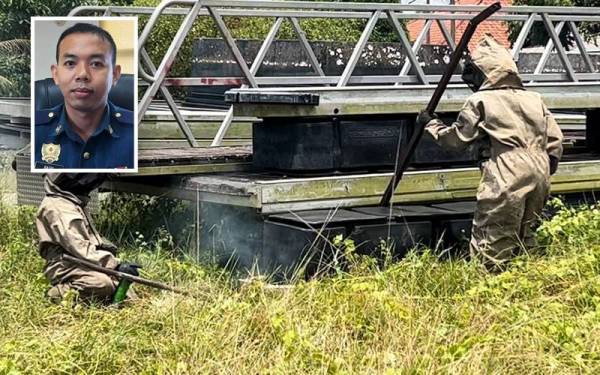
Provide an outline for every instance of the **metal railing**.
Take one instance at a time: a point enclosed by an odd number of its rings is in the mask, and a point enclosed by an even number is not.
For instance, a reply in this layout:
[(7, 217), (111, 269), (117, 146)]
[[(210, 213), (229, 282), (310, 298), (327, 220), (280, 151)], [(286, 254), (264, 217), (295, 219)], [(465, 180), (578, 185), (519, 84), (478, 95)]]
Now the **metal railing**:
[[(140, 56), (139, 76), (148, 86), (138, 106), (139, 122), (156, 94), (160, 91), (191, 146), (199, 146), (168, 89), (169, 86), (236, 85), (244, 87), (257, 88), (264, 85), (276, 86), (332, 85), (338, 88), (354, 85), (384, 84), (397, 86), (401, 90), (403, 84), (431, 85), (438, 82), (440, 75), (425, 74), (417, 58), (434, 23), (438, 26), (450, 50), (455, 49), (455, 42), (444, 21), (468, 20), (485, 6), (444, 6), (358, 3), (282, 1), (270, 1), (164, 0), (156, 8), (103, 6), (84, 6), (73, 9), (69, 15), (84, 15), (101, 13), (105, 15), (149, 15), (149, 19), (138, 39)], [(596, 70), (578, 28), (581, 22), (600, 22), (600, 8), (574, 7), (525, 7), (504, 7), (486, 22), (523, 22), (522, 27), (512, 49), (513, 59), (518, 60), (526, 40), (536, 23), (541, 23), (550, 36), (533, 74), (522, 74), (523, 80), (532, 86), (537, 82), (560, 81), (567, 82), (600, 81), (600, 73)], [(168, 72), (193, 24), (200, 17), (212, 18), (242, 74), (238, 77), (169, 77)], [(315, 19), (361, 19), (367, 20), (341, 75), (326, 76), (302, 27), (302, 20)], [(398, 75), (353, 75), (355, 69), (374, 29), (377, 22), (389, 22), (396, 34), (406, 56)], [(284, 21), (289, 22), (302, 48), (308, 57), (315, 76), (289, 77), (256, 75)], [(224, 18), (231, 17), (257, 17), (275, 19), (252, 64), (248, 66)], [(160, 17), (172, 15), (185, 16), (160, 63), (155, 65), (147, 53), (145, 45)], [(565, 26), (569, 28), (587, 72), (575, 72), (559, 36)], [(409, 20), (424, 20), (423, 28), (415, 40), (411, 43), (401, 23)], [(220, 145), (234, 116), (230, 107), (211, 145)], [(564, 72), (543, 73), (553, 51), (557, 54)], [(454, 76), (450, 82), (460, 82), (460, 76)]]

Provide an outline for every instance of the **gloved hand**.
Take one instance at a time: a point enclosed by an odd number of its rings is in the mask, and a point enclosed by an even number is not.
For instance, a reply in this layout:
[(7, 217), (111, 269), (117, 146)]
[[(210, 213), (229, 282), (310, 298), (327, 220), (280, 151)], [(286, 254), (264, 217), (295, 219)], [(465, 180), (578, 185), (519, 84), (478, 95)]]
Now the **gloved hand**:
[(417, 117), (416, 124), (418, 126), (424, 126), (430, 122), (432, 120), (437, 118), (436, 114), (430, 115), (426, 110), (422, 110)]
[(135, 276), (139, 276), (138, 268), (143, 268), (139, 265), (134, 263), (122, 262), (117, 266), (116, 270), (120, 272), (129, 274)]
[(102, 241), (97, 245), (97, 249), (99, 250), (103, 250), (111, 252), (112, 254), (116, 254), (116, 253), (118, 249), (116, 245), (115, 245), (111, 242), (103, 238), (102, 237)]
[(550, 174), (550, 175), (554, 175), (557, 170), (559, 162), (559, 159), (553, 156), (549, 156)]

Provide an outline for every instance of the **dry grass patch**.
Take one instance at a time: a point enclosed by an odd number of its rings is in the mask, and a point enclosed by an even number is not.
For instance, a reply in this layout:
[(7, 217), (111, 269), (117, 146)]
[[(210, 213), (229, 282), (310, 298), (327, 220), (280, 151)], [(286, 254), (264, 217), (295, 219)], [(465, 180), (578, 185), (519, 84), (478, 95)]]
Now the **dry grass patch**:
[(30, 211), (2, 205), (0, 220), (0, 301), (0, 373), (199, 373), (222, 374), (344, 373), (371, 374), (440, 373), (596, 373), (600, 372), (600, 215), (594, 206), (577, 209), (563, 207), (557, 216), (540, 227), (540, 237), (547, 246), (545, 255), (518, 258), (507, 273), (490, 276), (477, 265), (463, 260), (441, 261), (428, 252), (412, 253), (400, 262), (381, 268), (365, 259), (356, 258), (348, 271), (317, 280), (298, 282), (293, 289), (271, 289), (260, 279), (242, 285), (228, 272), (178, 259), (161, 250), (127, 248), (124, 257), (142, 262), (144, 275), (203, 293), (201, 298), (192, 299), (139, 287), (142, 299), (122, 309), (93, 306), (52, 305), (43, 298), (47, 285), (40, 272), (43, 263), (36, 254)]

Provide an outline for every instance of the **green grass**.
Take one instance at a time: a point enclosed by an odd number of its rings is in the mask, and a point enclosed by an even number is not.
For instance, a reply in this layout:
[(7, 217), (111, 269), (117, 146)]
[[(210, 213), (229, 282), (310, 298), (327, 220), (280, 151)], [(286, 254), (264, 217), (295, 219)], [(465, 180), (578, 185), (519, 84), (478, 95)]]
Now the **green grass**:
[(0, 199), (2, 203), (9, 204), (13, 204), (16, 200), (16, 173), (12, 170), (11, 165), (16, 153), (15, 151), (0, 151)]
[(140, 287), (136, 288), (142, 299), (122, 309), (93, 306), (52, 305), (43, 297), (48, 285), (40, 272), (44, 263), (36, 254), (33, 210), (1, 205), (0, 222), (0, 374), (79, 373), (265, 374), (330, 373), (338, 374), (475, 373), (599, 373), (600, 367), (600, 213), (596, 207), (573, 209), (561, 206), (559, 214), (540, 228), (539, 236), (547, 246), (545, 256), (522, 256), (502, 275), (490, 275), (477, 265), (463, 260), (441, 261), (429, 253), (414, 254), (381, 270), (368, 261), (357, 259), (349, 271), (317, 280), (299, 282), (291, 289), (273, 289), (260, 280), (241, 285), (225, 271), (176, 259), (159, 247), (151, 251), (129, 246), (124, 257), (142, 262), (144, 276), (162, 280), (200, 294), (194, 299)]

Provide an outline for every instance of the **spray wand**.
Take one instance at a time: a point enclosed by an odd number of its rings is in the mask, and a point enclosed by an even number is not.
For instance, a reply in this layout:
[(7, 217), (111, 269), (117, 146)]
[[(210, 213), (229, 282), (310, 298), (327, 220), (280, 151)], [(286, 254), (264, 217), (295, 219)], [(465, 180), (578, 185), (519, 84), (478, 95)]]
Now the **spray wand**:
[[(496, 2), (486, 8), (470, 20), (457, 46), (452, 55), (449, 63), (432, 96), (425, 110), (432, 116), (450, 80), (452, 75), (464, 53), (467, 49), (468, 43), (475, 32), (478, 25), (501, 8), (501, 4)], [(424, 128), (426, 124), (420, 124), (414, 131), (412, 136), (407, 145), (403, 146), (401, 142), (398, 142), (397, 159), (394, 174), (388, 185), (380, 202), (380, 206), (388, 206), (396, 188), (401, 179), (403, 174), (406, 169), (410, 157), (414, 152), (424, 132)]]
[(83, 266), (92, 270), (100, 272), (118, 278), (120, 282), (112, 302), (118, 303), (123, 301), (126, 296), (127, 289), (131, 284), (133, 282), (154, 288), (168, 291), (187, 296), (197, 297), (198, 295), (163, 283), (161, 282), (147, 279), (127, 273), (104, 267), (89, 261), (72, 256), (68, 254), (62, 254), (61, 259)]

